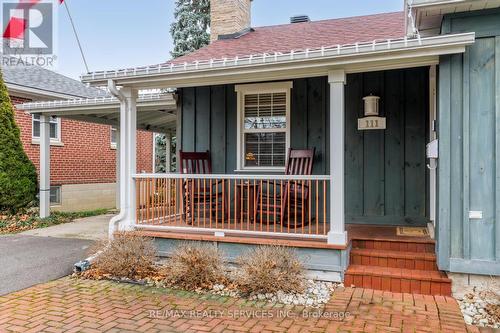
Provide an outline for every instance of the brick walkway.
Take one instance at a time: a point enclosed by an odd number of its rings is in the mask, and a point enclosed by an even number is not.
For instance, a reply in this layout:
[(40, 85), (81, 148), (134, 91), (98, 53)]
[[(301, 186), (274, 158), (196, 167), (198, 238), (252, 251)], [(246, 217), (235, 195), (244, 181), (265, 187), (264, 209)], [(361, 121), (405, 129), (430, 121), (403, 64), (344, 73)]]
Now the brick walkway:
[[(77, 280), (65, 278), (5, 296), (0, 298), (0, 332), (211, 332), (478, 332), (475, 328), (467, 328), (461, 316), (457, 303), (451, 298), (380, 292), (367, 289), (340, 289), (335, 292), (329, 304), (325, 307), (322, 318), (317, 318), (320, 312), (310, 312), (305, 316), (301, 307), (286, 307), (260, 302), (253, 302), (218, 296), (197, 294), (102, 281)], [(348, 311), (345, 318), (338, 318)]]

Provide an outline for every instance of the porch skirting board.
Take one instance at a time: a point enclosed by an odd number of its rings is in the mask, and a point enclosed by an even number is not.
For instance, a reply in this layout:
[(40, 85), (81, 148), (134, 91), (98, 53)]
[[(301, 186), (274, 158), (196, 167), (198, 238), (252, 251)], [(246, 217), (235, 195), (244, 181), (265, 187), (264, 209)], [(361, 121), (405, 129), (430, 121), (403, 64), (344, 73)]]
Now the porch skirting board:
[(484, 275), (500, 276), (500, 262), (498, 261), (479, 260), (475, 259), (473, 260), (469, 260), (457, 258), (450, 258), (450, 264), (449, 271), (456, 273), (464, 273)]
[[(347, 262), (348, 250), (324, 249), (297, 247), (292, 246), (308, 271), (306, 276), (316, 278), (324, 281), (341, 282), (343, 278), (343, 275), (348, 263)], [(194, 241), (192, 242), (208, 243), (215, 244), (222, 252), (228, 263), (235, 264), (238, 257), (248, 251), (261, 245), (255, 244), (250, 244), (232, 243), (216, 241)], [(170, 257), (177, 246), (185, 242), (185, 240), (162, 238), (155, 238), (154, 241), (158, 249), (160, 257)]]

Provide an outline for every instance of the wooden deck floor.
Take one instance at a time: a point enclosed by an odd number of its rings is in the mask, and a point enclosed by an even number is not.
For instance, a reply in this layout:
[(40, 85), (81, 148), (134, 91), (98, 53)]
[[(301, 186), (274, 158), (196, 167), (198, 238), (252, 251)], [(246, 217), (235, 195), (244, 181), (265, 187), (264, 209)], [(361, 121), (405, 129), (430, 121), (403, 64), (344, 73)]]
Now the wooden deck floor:
[[(295, 229), (286, 227), (279, 224), (263, 224), (244, 221), (237, 222), (233, 220), (224, 223), (218, 222), (217, 225), (212, 221), (212, 230), (210, 230), (210, 221), (201, 219), (197, 220), (194, 224), (189, 224), (183, 221), (179, 218), (175, 219), (171, 218), (166, 220), (158, 219), (142, 225), (147, 228), (140, 228), (142, 234), (153, 237), (187, 240), (200, 240), (255, 244), (268, 244), (285, 245), (301, 247), (346, 249), (353, 239), (361, 240), (359, 239), (390, 241), (409, 241), (417, 243), (433, 243), (434, 241), (429, 237), (418, 237), (398, 236), (396, 226), (390, 226), (358, 225), (350, 224), (346, 225), (346, 229), (348, 233), (348, 241), (345, 246), (329, 245), (326, 239), (303, 238), (302, 235), (313, 234), (318, 231), (318, 234), (326, 235), (330, 227), (328, 222), (324, 231), (322, 224), (318, 230), (315, 224)], [(146, 226), (171, 226), (178, 227), (207, 228), (207, 231), (191, 230), (193, 231), (185, 230), (180, 231), (172, 230), (149, 230)], [(250, 234), (231, 232), (231, 230), (244, 231), (281, 232), (289, 233), (289, 236), (281, 237), (276, 237), (265, 234), (259, 235), (254, 233)], [(214, 235), (214, 230), (225, 230), (225, 237), (218, 237)], [(326, 230), (325, 234), (321, 233)]]
[(397, 235), (397, 226), (391, 226), (369, 225), (349, 224), (345, 226), (348, 233), (349, 240), (352, 241), (352, 239), (361, 239), (389, 241), (397, 241), (426, 242), (435, 242), (428, 236), (423, 237), (419, 237), (401, 236)]

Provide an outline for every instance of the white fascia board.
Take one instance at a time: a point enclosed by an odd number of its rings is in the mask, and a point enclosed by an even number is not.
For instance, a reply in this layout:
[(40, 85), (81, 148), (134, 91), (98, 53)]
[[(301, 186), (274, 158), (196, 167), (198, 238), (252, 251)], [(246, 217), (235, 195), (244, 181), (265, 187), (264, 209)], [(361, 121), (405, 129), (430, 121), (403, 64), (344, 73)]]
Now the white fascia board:
[[(103, 114), (118, 113), (120, 108), (120, 104), (109, 104), (107, 105), (98, 105), (94, 106), (88, 105), (79, 106), (45, 107), (36, 107), (28, 109), (24, 109), (24, 111), (30, 114), (49, 114), (54, 116), (75, 115), (82, 115)], [(150, 103), (138, 105), (138, 111), (141, 112), (153, 111), (164, 108), (168, 110), (171, 109), (175, 111), (175, 107), (162, 103)]]
[(348, 58), (324, 59), (312, 61), (281, 63), (270, 66), (259, 65), (238, 67), (215, 71), (206, 70), (165, 76), (154, 76), (122, 79), (120, 85), (136, 87), (174, 87), (178, 88), (202, 86), (270, 81), (323, 76), (327, 76), (330, 70), (343, 69), (348, 73), (365, 72), (432, 65), (439, 63), (439, 55), (461, 53), (465, 52), (465, 46), (456, 46), (445, 50), (435, 49), (421, 49), (417, 52), (393, 52), (389, 58), (386, 54), (373, 54), (368, 57), (357, 57), (353, 59)]
[[(120, 107), (119, 100), (112, 98), (101, 98), (97, 99), (60, 100), (57, 101), (35, 102), (15, 105), (17, 109), (26, 111), (27, 113), (36, 114), (67, 115), (105, 114), (110, 113), (117, 112)], [(156, 99), (140, 98), (138, 100), (138, 107), (139, 111), (152, 111), (162, 109), (176, 111), (176, 103), (171, 94), (167, 94)]]
[(8, 90), (9, 95), (23, 98), (32, 99), (42, 100), (65, 99), (65, 100), (78, 98), (80, 96), (70, 95), (64, 94), (45, 90), (24, 86), (6, 82), (6, 86)]
[[(500, 0), (413, 0), (411, 6), (417, 26), (422, 35), (439, 34), (443, 15), (449, 14), (475, 11), (496, 8), (500, 8)], [(409, 0), (406, 0), (405, 12), (407, 12), (409, 8)]]
[(491, 8), (496, 3), (500, 3), (499, 1), (495, 0), (413, 0), (411, 6), (416, 9), (429, 8), (448, 8), (453, 9), (457, 6), (466, 5), (470, 4), (471, 5), (478, 6), (481, 4), (488, 5), (487, 7)]
[(414, 1), (410, 4), (413, 8), (417, 8), (433, 6), (443, 6), (461, 4), (467, 2), (467, 0), (412, 0)]
[(117, 85), (128, 86), (140, 89), (153, 88), (179, 88), (191, 86), (197, 86), (294, 78), (320, 76), (327, 75), (329, 70), (341, 68), (348, 73), (381, 69), (399, 68), (430, 64), (435, 64), (437, 57), (447, 54), (463, 53), (466, 46), (474, 43), (475, 33), (465, 33), (463, 34), (445, 35), (422, 38), (393, 40), (311, 50), (298, 51), (287, 54), (256, 56), (231, 60), (213, 60), (203, 63), (199, 62), (175, 66), (163, 66), (113, 71), (97, 72), (82, 76), (82, 81), (97, 85), (103, 85), (110, 79), (114, 80)]

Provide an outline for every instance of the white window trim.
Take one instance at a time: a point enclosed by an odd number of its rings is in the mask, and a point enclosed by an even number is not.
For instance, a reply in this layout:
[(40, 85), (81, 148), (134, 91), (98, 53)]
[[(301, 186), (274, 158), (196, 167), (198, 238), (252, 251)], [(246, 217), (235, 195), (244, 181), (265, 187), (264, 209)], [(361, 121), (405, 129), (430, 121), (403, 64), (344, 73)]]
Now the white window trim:
[[(60, 117), (56, 117), (57, 123), (57, 138), (50, 138), (50, 144), (54, 146), (64, 146), (61, 139), (62, 135), (62, 130), (61, 119)], [(38, 137), (34, 136), (34, 129), (35, 115), (32, 115), (31, 124), (32, 140), (32, 144), (39, 145), (40, 143), (40, 137)]]
[[(281, 167), (246, 167), (244, 161), (245, 153), (244, 142), (243, 138), (244, 130), (243, 112), (244, 98), (246, 94), (282, 93), (286, 93), (286, 143), (285, 152), (287, 152), (290, 147), (290, 128), (291, 92), (293, 85), (293, 81), (282, 82), (262, 83), (256, 84), (236, 85), (235, 90), (237, 93), (237, 167), (236, 172), (285, 172), (285, 166)], [(263, 132), (266, 130), (260, 131), (258, 132)]]
[(50, 202), (50, 207), (58, 207), (62, 206), (62, 186), (58, 185), (56, 186), (51, 186), (50, 190), (55, 189), (59, 191), (59, 202)]
[[(117, 131), (117, 128), (113, 126), (111, 126), (110, 129), (110, 148), (116, 150), (117, 148), (117, 142), (113, 142), (112, 139), (113, 135), (113, 131)], [(118, 136), (118, 131), (117, 134)]]

